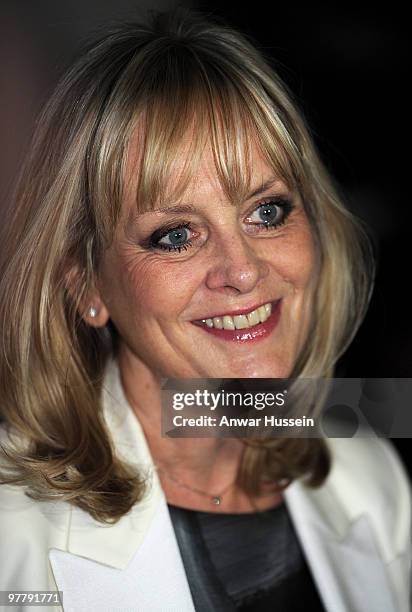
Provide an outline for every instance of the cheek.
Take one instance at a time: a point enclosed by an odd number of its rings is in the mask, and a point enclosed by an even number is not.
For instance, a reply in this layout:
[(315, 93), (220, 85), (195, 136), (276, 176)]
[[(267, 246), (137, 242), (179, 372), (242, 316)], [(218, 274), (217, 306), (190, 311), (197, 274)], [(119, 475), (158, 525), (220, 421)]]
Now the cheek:
[(125, 257), (123, 263), (113, 266), (110, 274), (105, 277), (106, 294), (109, 298), (109, 311), (111, 304), (113, 313), (115, 309), (123, 313), (127, 310), (133, 317), (138, 313), (142, 320), (146, 318), (171, 318), (186, 307), (197, 286), (197, 281), (192, 268), (181, 264), (177, 267), (176, 262), (168, 261), (155, 255), (146, 257)]
[(316, 254), (314, 241), (308, 228), (302, 227), (299, 231), (285, 238), (271, 254), (270, 261), (272, 266), (276, 271), (293, 289), (293, 291), (304, 290), (310, 287), (315, 278), (316, 268)]

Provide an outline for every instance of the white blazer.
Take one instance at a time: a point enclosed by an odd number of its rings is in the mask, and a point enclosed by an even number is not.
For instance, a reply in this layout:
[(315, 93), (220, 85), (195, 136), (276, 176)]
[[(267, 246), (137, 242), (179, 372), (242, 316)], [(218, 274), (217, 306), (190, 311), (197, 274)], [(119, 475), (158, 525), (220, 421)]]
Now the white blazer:
[[(37, 502), (29, 499), (18, 486), (0, 485), (0, 590), (58, 590), (63, 592), (63, 606), (0, 608), (6, 610), (97, 612), (194, 612), (195, 608), (168, 510), (165, 496), (156, 473), (143, 431), (123, 392), (117, 365), (112, 361), (106, 372), (103, 403), (105, 418), (118, 453), (141, 468), (149, 470), (151, 486), (148, 495), (114, 525), (105, 526), (92, 519), (87, 513), (65, 502)], [(410, 607), (411, 543), (411, 496), (408, 478), (391, 444), (382, 438), (356, 438), (349, 439), (329, 439), (334, 464), (325, 484), (317, 489), (306, 488), (301, 481), (294, 481), (285, 492), (286, 503), (325, 608), (329, 612), (408, 612)]]

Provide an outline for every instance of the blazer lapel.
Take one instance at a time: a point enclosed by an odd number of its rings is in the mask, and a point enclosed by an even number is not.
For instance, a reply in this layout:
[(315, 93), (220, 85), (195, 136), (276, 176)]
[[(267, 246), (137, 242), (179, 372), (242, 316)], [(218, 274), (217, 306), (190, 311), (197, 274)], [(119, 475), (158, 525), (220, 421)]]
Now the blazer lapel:
[(294, 482), (285, 492), (285, 501), (287, 505), (309, 566), (327, 612), (363, 612), (368, 609), (377, 612), (399, 612), (399, 608), (393, 598), (393, 591), (381, 553), (378, 548), (375, 533), (367, 516), (363, 514), (351, 520), (346, 516), (343, 507), (335, 498), (332, 489), (325, 484), (321, 489), (312, 491), (306, 488), (299, 482)]
[[(63, 610), (87, 611), (116, 610), (129, 610), (145, 612), (152, 610), (166, 609), (171, 612), (195, 612), (189, 587), (170, 520), (166, 503), (163, 497), (159, 503), (148, 532), (132, 558), (125, 568), (110, 566), (81, 556), (55, 549), (50, 551), (50, 560), (58, 589), (63, 592)], [(123, 537), (118, 543), (118, 548), (126, 541)], [(128, 535), (133, 538), (133, 530)]]
[(104, 416), (117, 453), (146, 474), (148, 486), (144, 498), (115, 524), (105, 525), (94, 520), (89, 514), (74, 506), (70, 508), (71, 516), (65, 551), (55, 546), (49, 550), (50, 564), (57, 588), (63, 592), (63, 610), (78, 610), (98, 611), (110, 609), (141, 611), (164, 609), (165, 605), (170, 612), (194, 612), (194, 606), (164, 494), (155, 470), (143, 430), (124, 396), (117, 365), (111, 361), (106, 372), (103, 394), (103, 404)]

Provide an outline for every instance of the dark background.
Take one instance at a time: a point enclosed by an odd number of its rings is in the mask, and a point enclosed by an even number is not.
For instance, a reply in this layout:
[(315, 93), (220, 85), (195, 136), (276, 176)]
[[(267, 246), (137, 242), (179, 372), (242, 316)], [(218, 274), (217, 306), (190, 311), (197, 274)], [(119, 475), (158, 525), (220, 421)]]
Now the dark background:
[[(409, 51), (407, 29), (408, 19), (400, 4), (356, 3), (264, 3), (260, 0), (249, 3), (196, 1), (180, 3), (221, 17), (253, 37), (260, 47), (274, 58), (278, 72), (294, 94), (311, 127), (316, 143), (327, 166), (340, 185), (349, 207), (369, 225), (378, 255), (378, 272), (375, 290), (366, 319), (348, 351), (339, 361), (336, 375), (346, 377), (412, 377), (412, 333), (409, 285), (412, 281), (410, 269), (412, 263), (411, 208), (409, 194), (410, 158), (406, 130), (408, 119), (405, 89), (407, 85)], [(71, 61), (79, 44), (98, 24), (133, 15), (134, 7), (167, 8), (177, 3), (165, 0), (154, 3), (123, 0), (66, 1), (40, 0), (33, 2), (16, 0), (3, 2), (0, 8), (1, 95), (0, 202), (7, 207), (9, 191), (32, 132), (36, 115), (61, 73)], [(397, 439), (396, 443), (409, 467), (407, 453), (408, 439)]]

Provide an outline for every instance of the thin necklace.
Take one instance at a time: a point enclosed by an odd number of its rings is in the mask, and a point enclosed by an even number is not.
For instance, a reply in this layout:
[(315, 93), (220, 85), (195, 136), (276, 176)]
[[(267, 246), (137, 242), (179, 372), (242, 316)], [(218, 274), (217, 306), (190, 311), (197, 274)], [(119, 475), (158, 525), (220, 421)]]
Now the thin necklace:
[(224, 488), (220, 493), (212, 495), (209, 493), (181, 482), (181, 481), (169, 474), (161, 468), (157, 467), (156, 469), (164, 474), (168, 478), (181, 487), (191, 491), (208, 498), (214, 505), (220, 505), (223, 500), (223, 495), (236, 483), (236, 479)]

